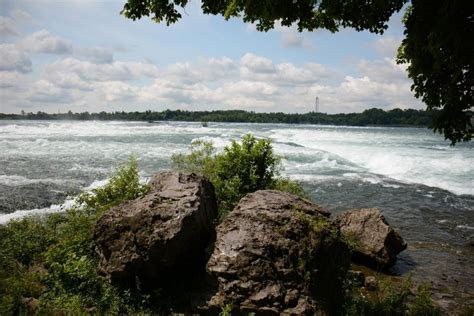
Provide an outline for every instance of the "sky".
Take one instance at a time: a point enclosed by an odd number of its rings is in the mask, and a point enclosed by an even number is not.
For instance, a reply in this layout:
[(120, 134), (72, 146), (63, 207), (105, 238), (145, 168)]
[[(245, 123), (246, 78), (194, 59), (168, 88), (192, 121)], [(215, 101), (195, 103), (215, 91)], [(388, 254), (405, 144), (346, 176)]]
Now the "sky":
[(13, 113), (42, 111), (52, 113), (63, 112), (135, 111), (175, 109), (191, 110), (241, 109), (246, 111), (300, 113), (313, 111), (316, 97), (320, 99), (320, 111), (326, 113), (358, 112), (375, 107), (387, 110), (395, 108), (425, 108), (410, 90), (411, 81), (407, 78), (406, 65), (397, 65), (395, 61), (396, 50), (403, 36), (402, 11), (391, 18), (388, 30), (382, 35), (343, 29), (334, 34), (324, 30), (300, 33), (293, 27), (282, 27), (277, 23), (274, 31), (257, 32), (254, 25), (244, 23), (236, 18), (226, 21), (220, 16), (203, 15), (199, 1), (191, 1), (183, 12), (183, 19), (168, 27), (154, 22), (147, 18), (137, 21), (129, 20), (119, 14), (126, 0), (0, 0), (0, 112)]

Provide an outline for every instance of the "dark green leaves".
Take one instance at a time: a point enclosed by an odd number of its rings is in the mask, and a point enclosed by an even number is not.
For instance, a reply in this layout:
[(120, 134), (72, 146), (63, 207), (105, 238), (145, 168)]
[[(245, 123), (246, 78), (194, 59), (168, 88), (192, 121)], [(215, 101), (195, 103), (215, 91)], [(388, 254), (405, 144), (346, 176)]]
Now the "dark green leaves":
[(473, 130), (470, 120), (472, 114), (474, 87), (474, 42), (471, 38), (474, 33), (474, 5), (472, 1), (439, 1), (417, 0), (412, 2), (412, 6), (407, 12), (404, 19), (405, 27), (405, 37), (399, 50), (397, 63), (408, 63), (408, 75), (413, 81), (412, 89), (417, 97), (422, 99), (429, 109), (440, 109), (432, 121), (431, 128), (441, 133), (454, 144), (461, 141), (468, 141), (472, 138)]
[[(241, 17), (244, 22), (256, 23), (258, 31), (268, 31), (274, 27), (276, 21), (287, 27), (295, 23), (300, 31), (305, 30), (312, 30), (323, 28), (333, 32), (338, 31), (340, 27), (351, 27), (357, 30), (368, 30), (372, 32), (381, 33), (387, 28), (386, 24), (392, 14), (401, 9), (406, 0), (367, 1), (353, 0), (340, 1), (328, 0), (300, 0), (296, 1), (290, 0), (202, 0), (202, 11), (207, 14), (221, 15), (226, 19), (233, 17)], [(135, 20), (149, 15), (156, 22), (166, 21), (167, 25), (174, 23), (182, 17), (177, 8), (184, 8), (189, 0), (128, 0), (121, 13), (128, 18)]]

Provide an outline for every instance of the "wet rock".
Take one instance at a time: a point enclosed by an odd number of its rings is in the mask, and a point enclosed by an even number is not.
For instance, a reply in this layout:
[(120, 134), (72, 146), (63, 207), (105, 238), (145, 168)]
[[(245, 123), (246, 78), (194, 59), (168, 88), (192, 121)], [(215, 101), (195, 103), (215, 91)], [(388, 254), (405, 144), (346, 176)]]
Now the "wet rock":
[(374, 208), (349, 211), (339, 215), (335, 218), (335, 222), (343, 233), (354, 242), (354, 260), (371, 268), (386, 269), (394, 265), (396, 261), (397, 254), (406, 249), (407, 244), (399, 234), (391, 228), (379, 210)]
[(347, 246), (341, 240), (336, 226), (327, 219), (329, 213), (317, 205), (291, 194), (272, 190), (264, 190), (246, 195), (236, 207), (217, 228), (217, 237), (214, 250), (207, 264), (207, 271), (218, 280), (218, 288), (216, 294), (207, 302), (207, 308), (216, 309), (227, 304), (232, 304), (242, 312), (254, 312), (259, 315), (264, 314), (276, 315), (281, 314), (302, 315), (329, 312), (332, 308), (340, 292), (341, 280), (349, 265), (350, 255)]
[(122, 282), (134, 280), (137, 276), (142, 283), (173, 281), (173, 279), (194, 270), (198, 266), (205, 266), (204, 256), (206, 245), (215, 238), (214, 222), (217, 215), (217, 209), (213, 186), (207, 179), (196, 175), (173, 172), (164, 172), (152, 178), (150, 182), (151, 190), (147, 195), (132, 201), (127, 201), (111, 209), (98, 219), (94, 231), (94, 239), (97, 251), (100, 257), (99, 270), (102, 274), (108, 275), (115, 281)]

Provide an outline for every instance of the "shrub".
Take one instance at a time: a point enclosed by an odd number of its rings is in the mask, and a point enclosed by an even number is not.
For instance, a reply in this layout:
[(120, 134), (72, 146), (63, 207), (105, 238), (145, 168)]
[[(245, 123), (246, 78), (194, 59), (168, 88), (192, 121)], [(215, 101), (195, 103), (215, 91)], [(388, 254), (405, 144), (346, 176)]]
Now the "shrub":
[(91, 193), (87, 192), (80, 194), (76, 200), (82, 209), (90, 213), (95, 213), (100, 216), (103, 212), (113, 206), (117, 205), (126, 200), (131, 200), (143, 195), (149, 190), (149, 186), (146, 184), (141, 184), (139, 178), (137, 162), (135, 158), (131, 157), (128, 164), (118, 167), (115, 174), (109, 179), (108, 183), (101, 187), (93, 189)]
[(220, 215), (224, 215), (232, 209), (244, 195), (262, 189), (276, 189), (307, 197), (299, 183), (278, 176), (281, 169), (281, 158), (274, 153), (271, 141), (267, 139), (258, 139), (250, 134), (246, 134), (242, 138), (240, 143), (234, 140), (230, 146), (226, 146), (222, 152), (216, 154), (212, 142), (198, 140), (191, 143), (189, 154), (176, 154), (172, 156), (172, 163), (174, 169), (200, 174), (210, 179), (214, 186), (218, 202)]
[(206, 177), (212, 181), (215, 177), (215, 149), (212, 142), (201, 140), (195, 140), (191, 142), (189, 149), (189, 154), (175, 154), (171, 156), (172, 164), (173, 168), (179, 170), (190, 172), (202, 175)]

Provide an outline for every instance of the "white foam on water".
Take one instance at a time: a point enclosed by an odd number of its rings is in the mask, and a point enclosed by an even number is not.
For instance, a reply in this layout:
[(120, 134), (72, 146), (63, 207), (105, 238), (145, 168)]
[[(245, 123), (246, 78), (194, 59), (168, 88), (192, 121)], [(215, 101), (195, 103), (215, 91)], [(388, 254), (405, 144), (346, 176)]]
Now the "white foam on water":
[(383, 179), (372, 174), (354, 173), (345, 173), (344, 172), (343, 177), (353, 180), (360, 181), (367, 183), (375, 184), (379, 184), (383, 182)]
[[(18, 210), (14, 212), (6, 214), (0, 214), (0, 225), (4, 225), (10, 221), (16, 219), (20, 219), (24, 217), (29, 216), (43, 215), (55, 213), (61, 213), (66, 211), (72, 207), (76, 205), (76, 198), (71, 199), (67, 199), (63, 204), (54, 204), (49, 207), (45, 208), (41, 208), (26, 210)], [(109, 179), (102, 180), (98, 180), (94, 181), (88, 186), (83, 189), (84, 192), (90, 192), (94, 189), (101, 187), (105, 185), (109, 182)], [(149, 177), (141, 176), (140, 179), (140, 183), (146, 183), (149, 181)]]
[(63, 204), (57, 205), (52, 205), (47, 208), (43, 208), (27, 210), (18, 210), (12, 213), (6, 214), (0, 214), (0, 225), (6, 225), (9, 221), (24, 218), (22, 217), (41, 215), (64, 212), (69, 209), (75, 204), (75, 200), (66, 200)]
[(106, 179), (102, 180), (97, 180), (93, 181), (90, 185), (84, 188), (84, 191), (90, 191), (97, 188), (101, 187), (105, 185), (109, 182), (109, 179)]
[(30, 179), (22, 176), (16, 175), (0, 175), (0, 184), (6, 185), (9, 186), (21, 186), (30, 184), (45, 183), (62, 184), (67, 183), (74, 182), (74, 180), (64, 179), (54, 179), (50, 178), (34, 179)]
[(473, 226), (465, 225), (457, 225), (456, 228), (459, 229), (474, 230), (474, 227)]
[[(418, 183), (448, 190), (457, 194), (474, 194), (474, 149), (460, 145), (452, 149), (444, 141), (422, 130), (388, 129), (381, 128), (377, 129), (369, 128), (354, 129), (345, 127), (324, 128), (320, 127), (275, 129), (270, 132), (272, 138), (280, 142), (290, 142), (316, 150), (322, 150), (338, 156), (372, 173), (381, 175), (407, 183)], [(425, 143), (434, 142), (440, 143), (425, 147)]]
[[(0, 158), (7, 160), (23, 157), (46, 160), (52, 156), (68, 161), (76, 161), (85, 166), (93, 157), (114, 162), (118, 158), (125, 158), (133, 154), (149, 161), (156, 160), (167, 161), (172, 154), (178, 152), (186, 152), (188, 146), (182, 143), (183, 136), (189, 139), (202, 139), (212, 141), (218, 150), (229, 144), (231, 139), (238, 139), (242, 135), (250, 131), (258, 137), (267, 137), (274, 140), (275, 151), (284, 157), (285, 174), (339, 173), (341, 177), (345, 173), (356, 173), (362, 175), (361, 181), (377, 183), (379, 175), (405, 183), (417, 183), (440, 188), (459, 194), (474, 194), (474, 151), (472, 145), (458, 145), (452, 149), (440, 136), (423, 129), (356, 127), (342, 127), (290, 125), (212, 123), (210, 127), (204, 128), (197, 122), (162, 122), (151, 124), (143, 122), (65, 121), (17, 121), (0, 123)], [(396, 184), (386, 182), (382, 177), (382, 186), (395, 188)], [(366, 176), (373, 173), (374, 177)]]
[(302, 182), (311, 182), (315, 183), (326, 182), (334, 182), (340, 180), (339, 176), (324, 175), (310, 174), (298, 174), (292, 173), (292, 174), (284, 172), (283, 175), (286, 176), (292, 180), (294, 180)]
[(119, 136), (142, 135), (154, 135), (183, 134), (210, 133), (216, 129), (204, 129), (197, 123), (174, 123), (152, 124), (140, 122), (96, 121), (52, 121), (48, 122), (30, 121), (21, 121), (17, 124), (0, 125), (0, 134), (6, 135), (10, 138), (23, 138), (28, 137), (41, 138), (45, 138), (61, 136), (63, 137), (70, 136), (82, 137), (89, 136), (93, 137), (104, 136)]
[(391, 184), (385, 183), (383, 183), (382, 186), (388, 188), (393, 188), (397, 189), (400, 188), (400, 185)]

